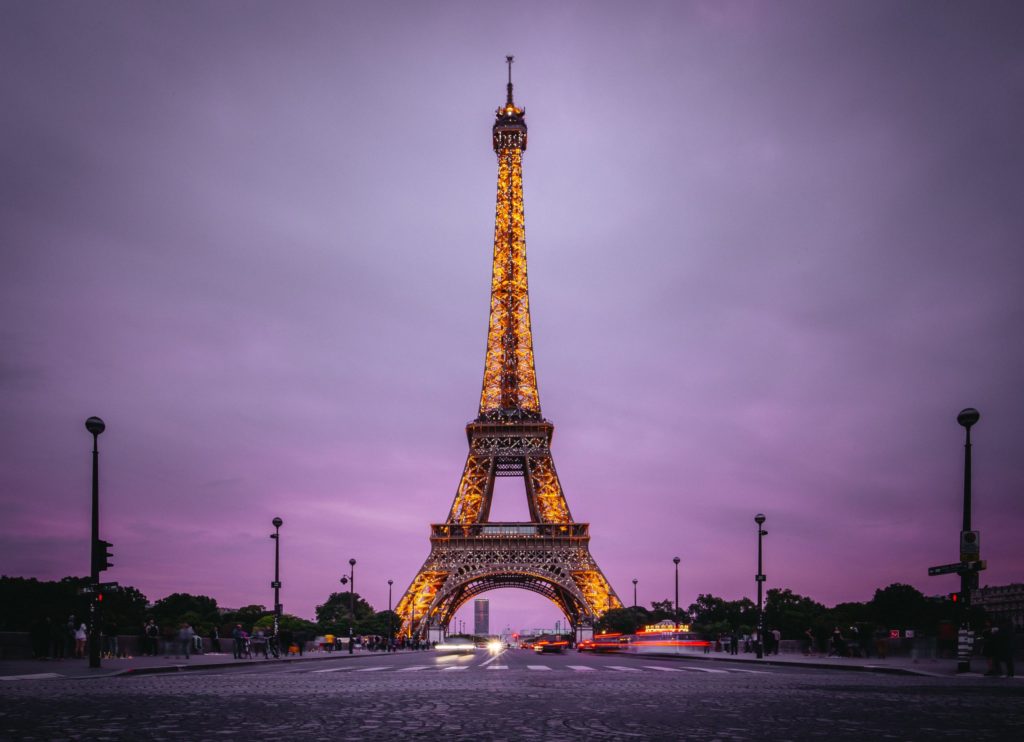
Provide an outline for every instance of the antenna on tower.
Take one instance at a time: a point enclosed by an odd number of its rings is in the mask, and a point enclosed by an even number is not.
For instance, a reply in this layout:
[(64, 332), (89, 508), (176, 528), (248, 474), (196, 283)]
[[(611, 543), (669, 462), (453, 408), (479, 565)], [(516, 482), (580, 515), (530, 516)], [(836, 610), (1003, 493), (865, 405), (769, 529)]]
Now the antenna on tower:
[(514, 59), (514, 55), (507, 55), (506, 60), (508, 67), (507, 101), (508, 106), (513, 106), (513, 94), (512, 75), (511, 70)]

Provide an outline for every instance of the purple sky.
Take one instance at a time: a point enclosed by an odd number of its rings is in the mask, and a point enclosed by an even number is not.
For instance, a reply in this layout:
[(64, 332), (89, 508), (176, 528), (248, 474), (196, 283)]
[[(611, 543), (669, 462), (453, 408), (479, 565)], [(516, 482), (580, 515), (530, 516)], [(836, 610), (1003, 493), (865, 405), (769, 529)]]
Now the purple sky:
[[(283, 3), (8, 2), (0, 16), (0, 572), (51, 579), (88, 570), (90, 415), (101, 415), (102, 536), (113, 542), (116, 567), (104, 575), (159, 598), (175, 590), (209, 594), (225, 606), (272, 602), (272, 517), (281, 515), (285, 610), (309, 617), (357, 557), (357, 590), (382, 609), (392, 577), (396, 602), (429, 551), (428, 524), (445, 519), (466, 455), (465, 423), (477, 414), (486, 332), (496, 169), (489, 128), (504, 94), (504, 54), (515, 53), (516, 101), (526, 107), (531, 136), (524, 167), (533, 328), (542, 410), (556, 426), (553, 454), (574, 517), (592, 524), (592, 552), (627, 605), (636, 576), (642, 604), (672, 596), (672, 556), (681, 556), (681, 602), (707, 591), (730, 598), (754, 595), (756, 512), (765, 511), (768, 587), (790, 587), (826, 603), (870, 599), (873, 589), (898, 580), (935, 595), (957, 589), (956, 577), (927, 578), (927, 566), (956, 561), (962, 497), (963, 431), (954, 420), (961, 407), (976, 406), (974, 519), (989, 566), (982, 585), (1024, 580), (1024, 392), (1024, 187), (1024, 54), (1020, 3), (521, 3)], [(531, 592), (492, 592), (492, 628), (551, 625), (558, 612)], [(499, 481), (492, 519), (526, 519), (527, 506), (517, 480)]]

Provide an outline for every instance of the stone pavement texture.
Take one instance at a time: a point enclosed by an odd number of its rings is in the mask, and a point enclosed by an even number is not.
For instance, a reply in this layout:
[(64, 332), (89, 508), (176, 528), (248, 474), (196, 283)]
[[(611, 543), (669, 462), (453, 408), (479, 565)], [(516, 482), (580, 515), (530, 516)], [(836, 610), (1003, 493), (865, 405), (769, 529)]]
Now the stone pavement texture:
[(772, 665), (732, 661), (585, 654), (539, 655), (514, 649), (497, 656), (446, 657), (427, 652), (287, 661), (255, 661), (239, 667), (226, 661), (189, 672), (163, 672), (0, 682), (0, 740), (306, 740), (762, 740), (944, 740), (1024, 739), (1024, 684), (1006, 679), (954, 676), (929, 677), (842, 671), (796, 663)]

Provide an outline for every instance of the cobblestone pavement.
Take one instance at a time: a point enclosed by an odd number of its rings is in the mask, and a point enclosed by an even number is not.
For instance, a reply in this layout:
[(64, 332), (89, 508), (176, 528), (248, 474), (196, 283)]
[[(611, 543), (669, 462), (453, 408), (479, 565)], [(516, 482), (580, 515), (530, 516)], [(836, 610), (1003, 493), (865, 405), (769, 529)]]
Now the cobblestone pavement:
[(541, 655), (513, 649), (493, 657), (484, 653), (463, 657), (419, 653), (290, 665), (284, 663), (138, 676), (10, 681), (0, 686), (0, 740), (169, 739), (194, 740), (270, 739), (355, 740), (425, 739), (466, 740), (577, 740), (693, 739), (706, 740), (1024, 739), (1024, 684), (1007, 679), (924, 678), (790, 668), (741, 666), (623, 656)]

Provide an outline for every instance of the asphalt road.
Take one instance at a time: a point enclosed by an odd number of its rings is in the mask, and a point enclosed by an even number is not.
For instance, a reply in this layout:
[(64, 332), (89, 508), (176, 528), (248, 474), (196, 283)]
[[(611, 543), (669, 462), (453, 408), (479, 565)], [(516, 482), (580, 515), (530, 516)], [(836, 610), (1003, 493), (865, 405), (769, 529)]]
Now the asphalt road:
[(0, 685), (0, 740), (131, 739), (233, 740), (238, 739), (389, 740), (393, 739), (522, 740), (700, 739), (705, 740), (1024, 739), (1024, 683), (1004, 679), (924, 678), (789, 667), (760, 666), (630, 656), (577, 654), (537, 655), (525, 650), (508, 650), (498, 655), (446, 656), (431, 652), (351, 657), (308, 663), (256, 663), (240, 667), (123, 677), (11, 681)]

